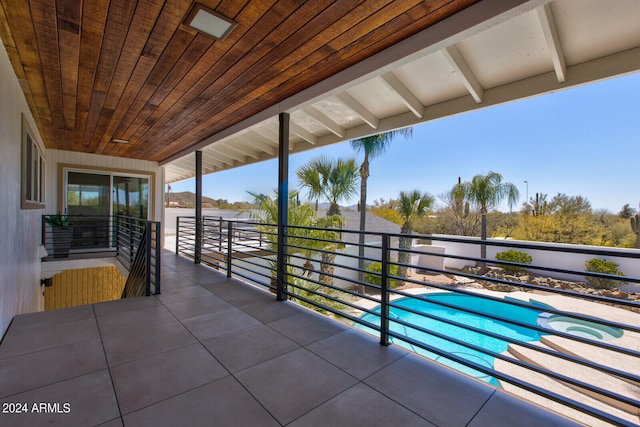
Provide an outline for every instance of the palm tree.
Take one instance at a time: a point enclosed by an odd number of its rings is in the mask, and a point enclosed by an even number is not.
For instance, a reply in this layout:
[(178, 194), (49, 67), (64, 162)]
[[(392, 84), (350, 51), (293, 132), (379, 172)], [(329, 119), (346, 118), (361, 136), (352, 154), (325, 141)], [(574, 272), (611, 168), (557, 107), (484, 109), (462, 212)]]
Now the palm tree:
[[(338, 204), (339, 200), (349, 200), (357, 191), (358, 166), (354, 158), (345, 160), (339, 159), (335, 161), (325, 156), (321, 156), (300, 167), (297, 172), (302, 187), (307, 189), (309, 198), (317, 200), (322, 197), (328, 200), (330, 205), (326, 215), (332, 218), (332, 223), (342, 225), (341, 211)], [(339, 248), (337, 244), (328, 246), (322, 254), (322, 261), (320, 265), (321, 274), (319, 280), (329, 285), (333, 283), (334, 262), (336, 256), (335, 251)]]
[[(360, 211), (359, 240), (359, 266), (360, 270), (364, 270), (364, 250), (366, 217), (367, 195), (367, 183), (370, 172), (369, 161), (382, 155), (396, 136), (401, 135), (408, 139), (412, 136), (412, 128), (406, 128), (352, 140), (351, 145), (356, 153), (364, 152), (364, 158), (360, 166), (360, 198), (359, 207)], [(360, 281), (364, 278), (363, 273), (361, 273)]]
[[(286, 256), (284, 263), (289, 264), (289, 254), (299, 254), (306, 259), (302, 269), (302, 276), (310, 277), (315, 270), (311, 260), (316, 253), (321, 250), (337, 250), (334, 244), (326, 241), (339, 240), (338, 232), (327, 230), (331, 228), (338, 228), (341, 224), (339, 217), (331, 216), (317, 218), (314, 209), (308, 205), (301, 205), (296, 202), (298, 193), (290, 190), (289, 195), (288, 224), (290, 227), (288, 233)], [(254, 202), (258, 207), (258, 212), (251, 212), (251, 217), (261, 223), (257, 228), (269, 243), (269, 247), (272, 252), (277, 252), (277, 224), (278, 218), (277, 191), (273, 197), (262, 194), (249, 192), (254, 198)], [(275, 260), (273, 260), (271, 271), (275, 273)], [(272, 287), (275, 287), (275, 275), (271, 279)]]
[[(395, 208), (402, 216), (403, 220), (403, 224), (401, 228), (401, 234), (411, 234), (415, 220), (425, 215), (429, 209), (433, 208), (435, 198), (428, 193), (423, 193), (418, 190), (414, 190), (410, 192), (401, 191)], [(412, 238), (408, 237), (401, 237), (399, 243), (399, 249), (410, 249), (412, 244)], [(398, 257), (399, 264), (408, 264), (410, 261), (410, 252), (400, 251)], [(398, 275), (401, 277), (408, 277), (408, 270), (406, 266), (400, 265), (398, 269)]]
[[(487, 238), (487, 233), (486, 218), (488, 211), (498, 205), (506, 198), (510, 208), (519, 200), (519, 192), (517, 188), (513, 183), (507, 182), (502, 182), (502, 175), (498, 173), (489, 171), (486, 175), (481, 174), (475, 175), (471, 181), (464, 183), (465, 192), (469, 200), (479, 206), (482, 220), (481, 225), (481, 239), (483, 242), (481, 246), (481, 258), (486, 259), (486, 246), (484, 242)], [(482, 263), (483, 271), (486, 264)]]
[(346, 160), (341, 159), (333, 160), (325, 156), (321, 156), (312, 160), (298, 169), (297, 175), (302, 187), (307, 189), (309, 198), (317, 201), (321, 196), (329, 201), (330, 205), (327, 215), (339, 215), (341, 214), (338, 202), (342, 200), (349, 200), (357, 191), (357, 186), (358, 166), (355, 159), (351, 158)]

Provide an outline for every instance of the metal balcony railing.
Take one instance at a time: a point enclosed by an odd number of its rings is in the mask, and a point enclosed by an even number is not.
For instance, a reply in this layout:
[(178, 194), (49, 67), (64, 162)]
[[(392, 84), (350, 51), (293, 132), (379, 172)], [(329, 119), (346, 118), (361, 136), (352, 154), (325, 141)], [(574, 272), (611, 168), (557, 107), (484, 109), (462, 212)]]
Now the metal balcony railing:
[(122, 216), (42, 215), (41, 241), (49, 254), (44, 261), (104, 257), (113, 256), (130, 272), (122, 296), (124, 297), (160, 294), (160, 247), (161, 223)]
[[(606, 274), (538, 264), (534, 258), (531, 264), (483, 259), (456, 248), (464, 246), (480, 253), (479, 247), (484, 244), (493, 251), (511, 249), (561, 258), (563, 253), (579, 253), (589, 258), (612, 258), (639, 261), (640, 251), (587, 247), (581, 248), (525, 242), (486, 240), (446, 236), (365, 233), (364, 269), (359, 268), (358, 231), (288, 226), (284, 260), (276, 260), (277, 226), (254, 222), (203, 218), (202, 246), (199, 262), (275, 292), (279, 285), (284, 295), (308, 307), (342, 320), (361, 330), (378, 336), (382, 345), (396, 344), (588, 424), (637, 425), (640, 408), (640, 304), (627, 293), (603, 288), (640, 283), (640, 278)], [(179, 217), (177, 226), (176, 253), (195, 258), (195, 218)], [(277, 270), (283, 269), (283, 283), (277, 283)], [(410, 244), (419, 241), (428, 243), (416, 246)]]

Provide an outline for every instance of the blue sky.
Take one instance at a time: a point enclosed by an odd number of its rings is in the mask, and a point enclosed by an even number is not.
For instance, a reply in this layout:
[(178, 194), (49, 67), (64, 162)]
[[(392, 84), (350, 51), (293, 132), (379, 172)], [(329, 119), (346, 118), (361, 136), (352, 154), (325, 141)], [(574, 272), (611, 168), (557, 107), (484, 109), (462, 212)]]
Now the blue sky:
[[(534, 197), (536, 192), (547, 193), (551, 197), (558, 193), (586, 197), (595, 209), (606, 209), (615, 213), (627, 202), (637, 209), (640, 194), (640, 73), (631, 75), (438, 120), (414, 127), (411, 140), (396, 139), (383, 156), (373, 160), (368, 185), (368, 204), (379, 198), (397, 198), (399, 191), (417, 189), (438, 196), (456, 184), (459, 175), (464, 182), (477, 174), (492, 171), (502, 173), (504, 180), (516, 184), (522, 193), (519, 205), (525, 200), (527, 180), (529, 197)], [(273, 160), (203, 176), (203, 192), (205, 196), (232, 201), (252, 200), (246, 191), (271, 193), (277, 185), (277, 160)], [(301, 165), (321, 154), (337, 158), (355, 156), (348, 142), (295, 154), (290, 157), (290, 188), (298, 187), (295, 172)], [(172, 184), (172, 191), (195, 191), (194, 179)], [(342, 205), (357, 203), (357, 196), (350, 202)]]

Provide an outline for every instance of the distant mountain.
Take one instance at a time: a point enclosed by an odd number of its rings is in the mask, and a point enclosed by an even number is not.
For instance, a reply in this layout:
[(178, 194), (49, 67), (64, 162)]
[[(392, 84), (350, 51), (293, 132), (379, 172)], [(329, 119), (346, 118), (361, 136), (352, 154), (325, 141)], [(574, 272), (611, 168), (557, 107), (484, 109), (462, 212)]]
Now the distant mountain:
[[(185, 191), (183, 192), (171, 192), (166, 195), (166, 202), (169, 207), (194, 207), (196, 203), (196, 196), (193, 192)], [(202, 207), (207, 208), (234, 209), (246, 209), (254, 207), (251, 203), (245, 202), (229, 202), (225, 199), (215, 199), (204, 196), (202, 198)]]
[[(345, 206), (339, 205), (340, 209), (342, 210), (357, 211), (358, 209), (358, 204), (353, 204), (355, 205)], [(324, 202), (318, 204), (319, 209), (323, 210), (327, 210), (330, 206), (330, 203), (326, 202)], [(314, 202), (308, 202), (309, 204), (314, 205)]]

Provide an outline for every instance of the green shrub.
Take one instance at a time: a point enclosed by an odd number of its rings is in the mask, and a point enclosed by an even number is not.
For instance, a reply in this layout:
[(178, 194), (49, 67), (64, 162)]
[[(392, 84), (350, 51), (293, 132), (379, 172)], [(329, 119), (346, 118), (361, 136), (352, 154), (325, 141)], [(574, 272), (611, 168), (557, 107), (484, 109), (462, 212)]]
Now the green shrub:
[[(624, 273), (619, 270), (619, 265), (614, 262), (596, 258), (593, 258), (586, 261), (585, 265), (586, 267), (586, 271), (591, 272), (615, 275), (618, 276), (624, 276)], [(587, 276), (586, 281), (593, 287), (597, 289), (609, 289), (616, 288), (627, 283), (621, 280), (592, 277)]]
[[(524, 252), (517, 251), (513, 249), (509, 249), (509, 250), (497, 253), (496, 255), (496, 259), (502, 261), (514, 262), (521, 264), (532, 264), (532, 257), (528, 254)], [(526, 270), (522, 267), (502, 264), (497, 264), (507, 272), (512, 273), (517, 273)]]
[[(381, 286), (381, 282), (382, 262), (373, 262), (366, 267), (367, 271), (372, 272), (364, 274), (365, 281), (373, 285)], [(398, 272), (398, 266), (394, 264), (389, 264), (389, 274), (393, 276), (397, 276)], [(394, 289), (400, 285), (401, 281), (393, 279), (389, 279), (388, 284), (390, 288)], [(372, 274), (377, 273), (379, 274)]]

